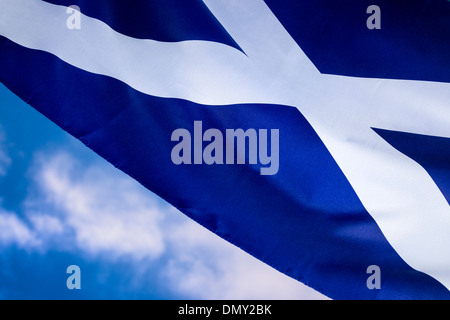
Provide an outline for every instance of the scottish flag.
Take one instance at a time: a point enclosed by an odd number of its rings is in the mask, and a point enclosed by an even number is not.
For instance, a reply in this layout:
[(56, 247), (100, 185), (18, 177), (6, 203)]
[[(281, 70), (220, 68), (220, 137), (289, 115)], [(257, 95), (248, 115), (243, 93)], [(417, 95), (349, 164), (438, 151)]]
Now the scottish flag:
[(450, 299), (450, 45), (450, 2), (443, 0), (373, 1), (233, 0), (97, 0), (0, 0), (0, 81), (22, 99), (118, 168), (208, 229), (276, 269), (334, 299)]

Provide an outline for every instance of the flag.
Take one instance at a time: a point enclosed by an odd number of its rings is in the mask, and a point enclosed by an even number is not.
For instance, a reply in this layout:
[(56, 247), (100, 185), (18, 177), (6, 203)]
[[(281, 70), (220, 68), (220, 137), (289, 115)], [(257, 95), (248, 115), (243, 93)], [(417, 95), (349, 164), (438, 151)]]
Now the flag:
[(334, 299), (448, 299), (450, 295), (450, 173), (450, 51), (448, 45), (450, 6), (449, 1), (352, 1), (346, 2), (277, 0), (166, 0), (162, 1), (78, 0), (0, 0), (0, 81), (23, 100), (117, 167), (208, 229), (271, 266)]

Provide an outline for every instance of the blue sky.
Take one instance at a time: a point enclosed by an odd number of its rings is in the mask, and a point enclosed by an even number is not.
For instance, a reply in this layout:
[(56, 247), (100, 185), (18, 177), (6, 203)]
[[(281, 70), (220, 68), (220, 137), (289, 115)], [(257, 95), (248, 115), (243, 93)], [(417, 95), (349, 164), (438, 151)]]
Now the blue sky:
[[(216, 236), (189, 219), (158, 197), (112, 166), (25, 103), (0, 84), (0, 252), (0, 299), (321, 299), (325, 296), (278, 272)], [(79, 265), (81, 272), (81, 290), (70, 290), (66, 288), (67, 268), (71, 265)]]

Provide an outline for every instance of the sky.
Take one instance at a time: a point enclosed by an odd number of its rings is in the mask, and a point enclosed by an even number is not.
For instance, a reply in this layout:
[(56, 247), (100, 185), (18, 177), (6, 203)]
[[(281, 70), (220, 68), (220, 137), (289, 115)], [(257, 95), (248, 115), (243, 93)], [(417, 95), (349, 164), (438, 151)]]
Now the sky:
[[(251, 299), (328, 299), (321, 294), (295, 280), (284, 275), (210, 232), (190, 219), (103, 159), (21, 100), (0, 83), (0, 299)], [(77, 265), (80, 269), (80, 289), (68, 290), (66, 283), (68, 278), (67, 267)]]

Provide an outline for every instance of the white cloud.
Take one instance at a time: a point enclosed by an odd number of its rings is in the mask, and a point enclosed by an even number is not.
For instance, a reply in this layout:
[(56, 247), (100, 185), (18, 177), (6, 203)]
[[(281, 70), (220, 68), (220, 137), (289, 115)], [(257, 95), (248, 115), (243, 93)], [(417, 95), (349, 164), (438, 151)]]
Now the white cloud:
[[(30, 218), (41, 232), (59, 232), (64, 229), (72, 232), (77, 248), (91, 255), (103, 254), (111, 258), (126, 256), (136, 260), (157, 257), (164, 251), (164, 244), (159, 222), (162, 217), (155, 202), (149, 192), (145, 192), (139, 185), (129, 178), (105, 166), (96, 165), (85, 168), (66, 153), (59, 153), (50, 157), (41, 155), (38, 159), (35, 171), (35, 181), (40, 191), (46, 202), (46, 206), (52, 207), (60, 214), (56, 217), (34, 213), (32, 208)], [(29, 207), (33, 208), (39, 203), (39, 199), (29, 200)]]
[(161, 205), (155, 196), (126, 175), (103, 162), (84, 166), (69, 154), (61, 152), (50, 154), (41, 154), (37, 157), (32, 172), (34, 187), (25, 203), (26, 218), (22, 219), (12, 213), (0, 213), (0, 243), (7, 245), (15, 244), (23, 248), (41, 250), (52, 248), (85, 254), (94, 259), (105, 259), (111, 263), (118, 259), (126, 260), (134, 270), (135, 283), (145, 283), (149, 274), (144, 271), (150, 263), (159, 268), (160, 283), (166, 283), (172, 291), (188, 298), (199, 299), (321, 299), (325, 297), (315, 291), (280, 273), (213, 234), (168, 205)]
[(36, 233), (40, 235), (41, 237), (46, 236), (53, 236), (61, 234), (64, 232), (64, 226), (62, 222), (57, 218), (53, 216), (46, 214), (34, 213), (29, 215), (29, 219)]
[(15, 244), (16, 245), (23, 248), (33, 248), (37, 247), (41, 245), (40, 241), (33, 232), (22, 220), (18, 218), (16, 214), (6, 211), (0, 210), (0, 244), (4, 246)]

